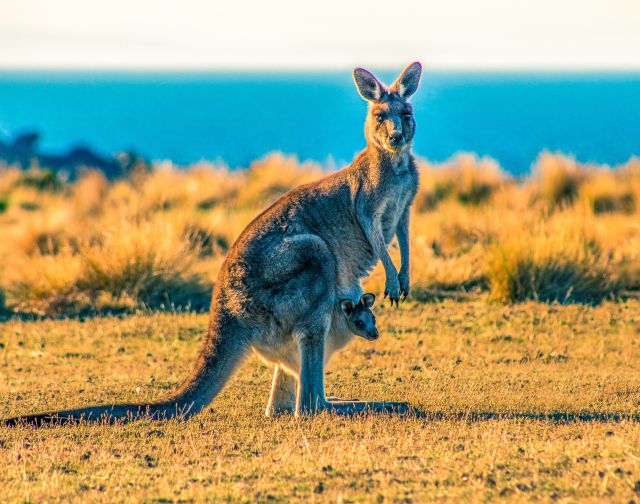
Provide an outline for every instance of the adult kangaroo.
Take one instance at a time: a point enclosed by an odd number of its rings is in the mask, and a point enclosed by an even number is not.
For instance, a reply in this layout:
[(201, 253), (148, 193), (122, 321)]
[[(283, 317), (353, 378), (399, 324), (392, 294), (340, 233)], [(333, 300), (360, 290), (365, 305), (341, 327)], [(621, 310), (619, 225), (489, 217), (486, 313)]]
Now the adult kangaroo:
[[(350, 340), (340, 322), (339, 301), (345, 299), (359, 300), (362, 293), (360, 282), (380, 259), (386, 274), (385, 293), (394, 304), (409, 293), (409, 214), (418, 186), (418, 173), (410, 150), (415, 128), (411, 105), (406, 101), (417, 90), (421, 74), (421, 63), (413, 62), (388, 89), (372, 73), (360, 68), (354, 70), (353, 77), (359, 93), (369, 104), (365, 126), (366, 148), (357, 155), (351, 165), (312, 183), (295, 188), (280, 198), (251, 222), (232, 246), (220, 271), (213, 294), (208, 330), (194, 370), (174, 394), (155, 402), (95, 406), (17, 417), (4, 421), (8, 424), (108, 418), (134, 419), (140, 417), (167, 418), (197, 414), (213, 400), (251, 349), (276, 366), (267, 414), (293, 410), (299, 415), (328, 410), (337, 414), (350, 414), (361, 411), (407, 411), (407, 403), (327, 401), (324, 388), (324, 367), (333, 352)], [(386, 249), (395, 235), (398, 239), (401, 255), (401, 268), (397, 271)]]

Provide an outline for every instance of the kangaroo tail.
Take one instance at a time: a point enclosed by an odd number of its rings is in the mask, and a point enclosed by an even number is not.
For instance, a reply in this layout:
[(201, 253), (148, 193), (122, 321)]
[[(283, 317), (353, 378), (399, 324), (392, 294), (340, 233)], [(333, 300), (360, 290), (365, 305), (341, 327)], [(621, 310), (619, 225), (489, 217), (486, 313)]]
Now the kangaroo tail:
[(213, 312), (212, 317), (202, 350), (192, 372), (175, 393), (163, 399), (147, 403), (128, 403), (82, 407), (73, 409), (26, 415), (0, 420), (0, 425), (12, 426), (24, 424), (39, 426), (47, 424), (63, 424), (81, 421), (98, 422), (113, 422), (117, 420), (129, 421), (144, 418), (156, 420), (179, 417), (186, 418), (199, 412), (209, 404), (221, 390), (248, 353), (249, 346), (247, 340), (246, 331), (237, 321)]

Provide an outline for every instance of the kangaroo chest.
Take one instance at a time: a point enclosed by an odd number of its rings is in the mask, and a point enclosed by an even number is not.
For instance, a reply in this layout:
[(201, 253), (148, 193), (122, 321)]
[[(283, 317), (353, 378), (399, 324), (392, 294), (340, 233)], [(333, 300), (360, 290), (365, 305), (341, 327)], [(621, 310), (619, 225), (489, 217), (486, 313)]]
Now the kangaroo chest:
[(379, 218), (380, 224), (385, 241), (387, 244), (392, 241), (396, 231), (398, 223), (402, 216), (405, 210), (411, 203), (417, 188), (413, 176), (408, 172), (393, 176), (391, 183), (386, 185), (385, 190), (382, 192), (379, 205), (376, 213)]

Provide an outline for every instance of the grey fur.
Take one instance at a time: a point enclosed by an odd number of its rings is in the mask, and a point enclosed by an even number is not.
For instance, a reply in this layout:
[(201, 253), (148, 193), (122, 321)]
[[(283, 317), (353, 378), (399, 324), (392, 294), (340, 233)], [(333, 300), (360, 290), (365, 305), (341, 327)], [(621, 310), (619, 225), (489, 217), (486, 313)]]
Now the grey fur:
[[(130, 404), (98, 406), (14, 418), (4, 421), (9, 424), (26, 422), (38, 424), (53, 420), (66, 421), (82, 418), (169, 418), (181, 415), (187, 417), (199, 412), (212, 401), (251, 349), (276, 367), (267, 414), (294, 409), (296, 414), (310, 414), (326, 410), (339, 414), (350, 414), (363, 411), (408, 411), (407, 403), (342, 401), (328, 402), (324, 390), (324, 367), (333, 353), (353, 338), (338, 305), (340, 299), (359, 300), (362, 293), (360, 282), (381, 259), (386, 275), (385, 293), (395, 304), (409, 293), (409, 210), (418, 188), (418, 172), (410, 150), (415, 128), (411, 107), (405, 99), (416, 90), (421, 70), (419, 62), (407, 67), (391, 87), (386, 88), (368, 72), (356, 68), (354, 78), (360, 94), (370, 102), (364, 129), (368, 146), (357, 155), (351, 165), (319, 180), (293, 189), (256, 217), (246, 228), (229, 251), (218, 277), (212, 300), (208, 330), (194, 370), (177, 391), (165, 399), (147, 404)], [(396, 235), (402, 253), (400, 272), (396, 269), (386, 249)]]

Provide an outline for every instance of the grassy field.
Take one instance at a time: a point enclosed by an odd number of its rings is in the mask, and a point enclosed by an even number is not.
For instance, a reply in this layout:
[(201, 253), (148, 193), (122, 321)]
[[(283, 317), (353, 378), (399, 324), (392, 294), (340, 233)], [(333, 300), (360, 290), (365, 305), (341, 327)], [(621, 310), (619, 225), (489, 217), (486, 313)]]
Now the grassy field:
[[(168, 502), (224, 498), (236, 501), (332, 501), (417, 502), (458, 497), (470, 501), (529, 500), (638, 502), (640, 495), (640, 391), (640, 301), (564, 306), (530, 302), (508, 306), (489, 302), (484, 298), (469, 302), (407, 303), (399, 310), (376, 307), (382, 339), (372, 344), (359, 339), (336, 356), (327, 369), (328, 394), (348, 398), (409, 400), (422, 414), (399, 418), (381, 416), (341, 418), (324, 415), (310, 419), (263, 417), (272, 371), (253, 356), (208, 410), (186, 422), (139, 422), (126, 425), (81, 425), (38, 429), (0, 427), (0, 485), (3, 501), (129, 501)], [(162, 313), (78, 320), (10, 321), (0, 324), (0, 416), (87, 403), (156, 398), (176, 386), (193, 364), (207, 320), (206, 315)]]
[[(417, 412), (404, 418), (381, 416), (339, 418), (323, 415), (310, 419), (264, 417), (272, 370), (252, 358), (207, 412), (185, 422), (135, 423), (127, 425), (81, 425), (41, 429), (0, 427), (0, 501), (140, 501), (157, 502), (223, 499), (253, 501), (425, 501), (459, 497), (473, 502), (505, 499), (640, 502), (640, 312), (640, 159), (614, 167), (585, 165), (560, 154), (542, 153), (528, 176), (514, 180), (491, 160), (462, 154), (440, 165), (419, 161), (421, 187), (413, 208), (411, 226), (412, 298), (398, 311), (376, 306), (382, 339), (371, 345), (360, 339), (335, 357), (327, 371), (328, 395), (346, 398), (411, 401)], [(217, 273), (231, 244), (250, 221), (283, 192), (325, 175), (324, 168), (275, 153), (238, 172), (204, 163), (181, 169), (166, 162), (113, 181), (92, 170), (68, 183), (46, 169), (0, 167), (0, 417), (81, 404), (157, 398), (178, 385), (193, 364), (207, 322), (206, 311)], [(379, 266), (366, 281), (365, 288), (380, 295), (385, 277)], [(390, 251), (397, 263), (399, 250), (392, 244)]]

